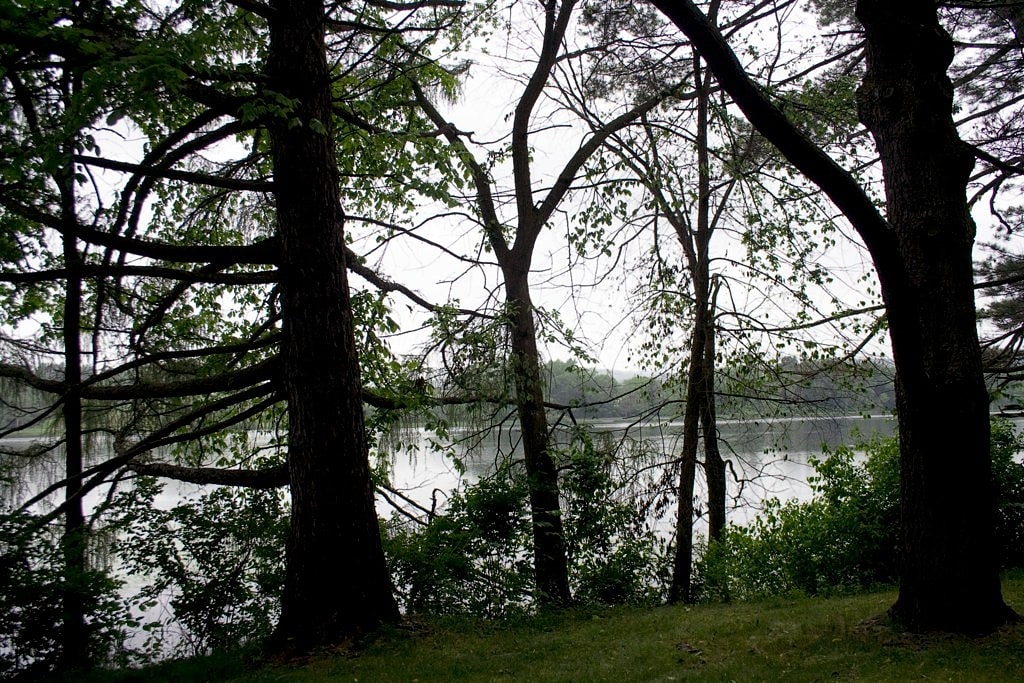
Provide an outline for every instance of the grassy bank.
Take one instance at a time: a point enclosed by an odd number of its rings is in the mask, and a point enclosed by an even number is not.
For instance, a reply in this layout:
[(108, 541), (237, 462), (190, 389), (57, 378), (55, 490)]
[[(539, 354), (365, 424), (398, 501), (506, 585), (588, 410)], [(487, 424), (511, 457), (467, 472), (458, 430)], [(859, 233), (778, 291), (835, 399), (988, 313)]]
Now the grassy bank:
[[(166, 681), (420, 681), (558, 681), (828, 681), (837, 680), (882, 681), (934, 680), (953, 681), (1024, 681), (1024, 624), (1008, 627), (985, 637), (907, 634), (891, 627), (881, 617), (896, 595), (891, 591), (828, 599), (782, 599), (753, 603), (646, 609), (624, 608), (572, 612), (513, 623), (484, 623), (466, 620), (423, 620), (380, 634), (358, 654), (330, 653), (299, 663), (259, 666), (232, 655), (171, 663), (124, 678), (115, 675), (103, 680)], [(1005, 599), (1020, 612), (1024, 612), (1024, 574), (1004, 581)]]

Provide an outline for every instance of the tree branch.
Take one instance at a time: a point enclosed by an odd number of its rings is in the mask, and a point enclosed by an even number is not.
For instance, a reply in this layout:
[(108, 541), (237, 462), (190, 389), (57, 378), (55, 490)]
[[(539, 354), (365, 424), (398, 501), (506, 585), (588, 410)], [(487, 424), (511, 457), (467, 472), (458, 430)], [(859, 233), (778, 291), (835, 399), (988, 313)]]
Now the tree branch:
[(84, 155), (74, 155), (74, 161), (82, 164), (150, 177), (156, 177), (236, 191), (245, 191), (267, 193), (273, 192), (273, 182), (267, 182), (236, 179), (168, 168), (161, 168)]
[(890, 258), (895, 253), (894, 236), (885, 219), (855, 179), (800, 131), (765, 94), (746, 72), (721, 34), (691, 0), (652, 0), (653, 4), (686, 34), (708, 64), (718, 80), (747, 118), (795, 167), (822, 189), (851, 222), (876, 260)]
[(289, 481), (287, 463), (264, 469), (230, 469), (206, 467), (190, 467), (166, 463), (132, 463), (127, 467), (139, 475), (167, 478), (189, 483), (208, 485), (239, 486), (247, 488), (264, 489), (277, 488), (287, 485)]

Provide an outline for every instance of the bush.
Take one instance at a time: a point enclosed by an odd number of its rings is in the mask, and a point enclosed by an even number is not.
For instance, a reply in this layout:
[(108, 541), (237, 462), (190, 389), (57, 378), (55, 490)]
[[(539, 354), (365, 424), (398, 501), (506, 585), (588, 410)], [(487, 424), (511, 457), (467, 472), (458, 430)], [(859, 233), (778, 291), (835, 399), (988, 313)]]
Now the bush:
[[(432, 517), (425, 526), (406, 518), (394, 516), (384, 524), (384, 543), (399, 600), (405, 611), (435, 614), (467, 614), (497, 617), (520, 615), (533, 609), (534, 575), (532, 561), (532, 538), (527, 485), (521, 463), (507, 463), (491, 476), (450, 495), (446, 512)], [(656, 538), (647, 526), (645, 513), (616, 496), (620, 488), (614, 477), (614, 460), (610, 452), (596, 449), (586, 431), (575, 431), (573, 443), (555, 453), (562, 471), (561, 486), (565, 540), (572, 592), (577, 603), (632, 604), (656, 602), (659, 596), (657, 576), (662, 556), (656, 552)]]
[(117, 584), (102, 568), (65, 572), (60, 561), (59, 535), (27, 513), (6, 513), (0, 516), (0, 679), (16, 678), (39, 679), (55, 670), (62, 655), (62, 597), (68, 588), (77, 591), (85, 607), (90, 634), (90, 655), (99, 663), (125, 663), (115, 659), (129, 627), (134, 625), (116, 594)]
[(658, 551), (661, 545), (649, 527), (646, 513), (636, 507), (633, 501), (621, 495), (621, 483), (615, 479), (615, 458), (612, 448), (598, 449), (586, 429), (577, 428), (572, 444), (561, 453), (567, 462), (562, 482), (564, 525), (572, 591), (576, 602), (603, 604), (652, 604), (660, 599), (661, 569), (667, 557)]
[(451, 494), (446, 511), (431, 518), (425, 526), (406, 518), (395, 516), (384, 523), (383, 539), (399, 602), (405, 611), (434, 614), (460, 614), (501, 617), (522, 613), (528, 609), (533, 579), (530, 548), (530, 525), (525, 478), (515, 465), (507, 462), (492, 476)]
[[(772, 500), (752, 525), (728, 528), (723, 540), (706, 547), (695, 567), (695, 592), (701, 600), (727, 600), (797, 592), (811, 595), (863, 589), (880, 584), (893, 584), (897, 579), (899, 524), (899, 446), (897, 437), (871, 440), (854, 448), (840, 447), (819, 459), (810, 459), (816, 474), (808, 479), (815, 497), (806, 502)], [(1004, 420), (993, 420), (992, 431), (993, 478), (997, 493), (996, 531), (1003, 567), (1024, 567), (1024, 466), (1015, 459), (1024, 446), (1024, 439)]]
[(996, 490), (996, 534), (1002, 567), (1007, 568), (1024, 568), (1024, 465), (1018, 459), (1018, 455), (1024, 448), (1024, 435), (1016, 431), (1011, 423), (1005, 420), (993, 420), (991, 437), (993, 477)]
[(194, 499), (184, 501), (165, 511), (154, 504), (163, 489), (154, 478), (138, 478), (133, 488), (117, 496), (115, 522), (121, 533), (118, 550), (124, 572), (143, 582), (134, 598), (143, 614), (164, 605), (168, 608), (156, 621), (143, 625), (149, 635), (145, 650), (152, 656), (160, 657), (170, 650), (183, 655), (198, 655), (251, 643), (270, 634), (276, 618), (284, 574), (284, 548), (288, 522), (286, 502), (281, 491), (222, 487), (215, 488)]

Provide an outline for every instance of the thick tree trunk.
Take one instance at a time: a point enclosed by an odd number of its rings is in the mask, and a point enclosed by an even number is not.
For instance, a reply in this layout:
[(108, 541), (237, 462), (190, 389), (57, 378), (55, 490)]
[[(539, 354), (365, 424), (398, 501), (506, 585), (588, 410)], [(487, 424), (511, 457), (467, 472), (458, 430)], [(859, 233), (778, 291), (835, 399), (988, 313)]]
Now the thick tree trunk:
[(994, 516), (989, 439), (988, 397), (983, 380), (973, 295), (971, 254), (975, 229), (966, 201), (966, 185), (974, 162), (971, 150), (959, 138), (951, 117), (953, 89), (946, 72), (953, 56), (952, 40), (939, 24), (932, 0), (860, 0), (856, 10), (868, 38), (867, 69), (858, 97), (860, 117), (875, 138), (883, 166), (889, 223), (896, 236), (898, 259), (876, 262), (887, 308), (896, 372), (901, 461), (901, 518), (902, 524), (900, 593), (891, 613), (898, 621), (917, 629), (980, 630), (1003, 623), (1013, 614), (1002, 601), (993, 538)]
[(535, 576), (540, 605), (547, 607), (567, 606), (571, 600), (556, 466), (550, 454), (548, 427), (545, 410), (532, 302), (528, 292), (528, 264), (523, 268), (506, 267), (504, 273), (507, 303), (512, 316), (511, 327), (512, 372), (514, 376), (518, 414), (522, 431), (522, 445), (528, 480), (533, 535)]
[(369, 470), (359, 373), (345, 263), (345, 244), (330, 126), (332, 117), (330, 83), (325, 54), (323, 4), (318, 0), (280, 0), (273, 3), (268, 68), (272, 90), (297, 101), (297, 110), (280, 114), (271, 125), (278, 235), (281, 247), (283, 331), (282, 354), (282, 384), (289, 408), (288, 458), (292, 511), (286, 559), (286, 577), (280, 619), (270, 646), (278, 651), (299, 652), (340, 642), (399, 618), (383, 553)]

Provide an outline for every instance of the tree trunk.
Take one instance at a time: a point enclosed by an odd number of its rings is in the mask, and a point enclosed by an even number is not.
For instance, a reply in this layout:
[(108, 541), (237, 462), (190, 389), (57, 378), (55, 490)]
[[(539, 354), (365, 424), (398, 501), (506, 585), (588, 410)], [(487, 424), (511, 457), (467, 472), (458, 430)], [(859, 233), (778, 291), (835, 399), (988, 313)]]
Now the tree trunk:
[(707, 338), (704, 354), (703, 365), (704, 396), (701, 413), (701, 426), (704, 448), (704, 468), (707, 490), (709, 541), (722, 541), (727, 520), (726, 510), (727, 490), (726, 465), (721, 456), (718, 440), (715, 382), (716, 335), (715, 326), (715, 295), (713, 290), (709, 296), (708, 311), (705, 331)]
[[(698, 88), (698, 117), (696, 142), (698, 159), (698, 192), (695, 261), (691, 266), (698, 314), (694, 323), (694, 339), (702, 341), (699, 346), (694, 345), (692, 352), (700, 366), (696, 378), (699, 383), (697, 411), (701, 419), (709, 528), (709, 539), (720, 540), (724, 530), (726, 497), (724, 463), (719, 455), (715, 403), (715, 319), (713, 286), (710, 274), (710, 247), (715, 227), (711, 206), (712, 194), (710, 171), (711, 159), (709, 141), (711, 99), (713, 95), (711, 71), (702, 67), (699, 55), (694, 53), (694, 72)], [(716, 23), (719, 2), (715, 0), (709, 7), (709, 20)]]
[(524, 459), (527, 471), (533, 535), (535, 576), (540, 606), (555, 607), (568, 605), (571, 599), (556, 467), (550, 453), (548, 427), (545, 410), (533, 310), (528, 283), (529, 266), (515, 268), (514, 261), (503, 268), (506, 290), (506, 300), (512, 317), (511, 328), (512, 371), (515, 383), (517, 408), (521, 428)]
[(899, 597), (891, 612), (894, 618), (914, 629), (984, 630), (1005, 622), (1012, 614), (1001, 596), (994, 540), (994, 508), (989, 445), (988, 397), (983, 379), (972, 284), (972, 250), (975, 228), (966, 201), (966, 186), (973, 164), (973, 152), (958, 136), (952, 119), (953, 89), (946, 72), (953, 56), (952, 40), (939, 24), (932, 0), (860, 0), (856, 9), (867, 35), (867, 71), (858, 93), (859, 117), (873, 134), (882, 161), (889, 223), (896, 237), (897, 259), (875, 259), (887, 308), (897, 380), (897, 400), (901, 446), (901, 561)]
[(695, 379), (701, 362), (691, 347), (691, 352), (684, 414), (683, 437), (677, 492), (677, 515), (675, 529), (675, 549), (673, 559), (673, 570), (668, 599), (672, 603), (683, 602), (688, 603), (692, 602), (692, 576), (694, 509), (694, 486), (698, 440), (699, 412), (697, 408), (699, 399), (699, 384)]
[(359, 371), (345, 264), (344, 219), (340, 206), (331, 130), (331, 94), (324, 42), (324, 9), (321, 0), (277, 0), (270, 24), (270, 47), (267, 64), (272, 90), (297, 101), (296, 110), (279, 114), (271, 124), (278, 238), (281, 246), (282, 308), (283, 313), (282, 384), (289, 408), (288, 459), (292, 510), (280, 620), (270, 644), (274, 650), (297, 653), (344, 641), (399, 617), (382, 548), (369, 470)]
[(74, 232), (75, 202), (73, 166), (68, 153), (67, 173), (57, 181), (61, 184), (62, 214), (67, 222), (63, 237), (63, 257), (67, 274), (63, 315), (64, 363), (64, 378), (65, 392), (62, 399), (62, 414), (65, 430), (65, 493), (64, 530), (61, 541), (63, 571), (61, 668), (66, 671), (88, 669), (91, 663), (84, 587), (83, 582), (87, 568), (85, 512), (80, 492), (83, 482), (82, 406), (81, 385), (82, 370), (81, 347), (82, 287), (81, 258)]
[(692, 602), (692, 571), (694, 515), (694, 486), (700, 431), (700, 421), (706, 388), (704, 376), (705, 348), (708, 337), (706, 333), (707, 301), (707, 270), (700, 267), (699, 245), (697, 261), (691, 263), (691, 274), (695, 296), (694, 307), (695, 314), (691, 335), (690, 354), (687, 374), (686, 397), (683, 421), (683, 441), (679, 474), (676, 526), (675, 530), (676, 542), (673, 563), (673, 573), (669, 593), (669, 602)]
[[(709, 538), (720, 539), (725, 523), (725, 488), (724, 465), (718, 451), (715, 409), (714, 363), (715, 349), (714, 315), (711, 304), (710, 244), (714, 229), (711, 211), (710, 155), (708, 138), (710, 100), (712, 95), (710, 72), (702, 68), (700, 57), (694, 52), (693, 60), (697, 94), (697, 119), (695, 144), (698, 160), (696, 227), (693, 231), (680, 217), (669, 217), (685, 255), (692, 285), (694, 318), (690, 338), (690, 355), (687, 374), (687, 389), (684, 413), (683, 443), (679, 478), (676, 529), (676, 543), (669, 597), (670, 602), (692, 602), (692, 578), (694, 511), (693, 495), (698, 446), (703, 441), (705, 451), (704, 470), (706, 476), (709, 517)], [(711, 8), (713, 14), (717, 7), (717, 1)]]

